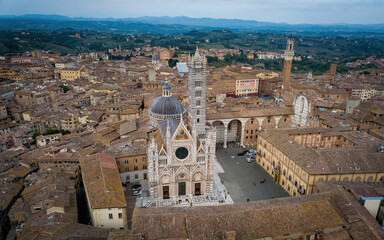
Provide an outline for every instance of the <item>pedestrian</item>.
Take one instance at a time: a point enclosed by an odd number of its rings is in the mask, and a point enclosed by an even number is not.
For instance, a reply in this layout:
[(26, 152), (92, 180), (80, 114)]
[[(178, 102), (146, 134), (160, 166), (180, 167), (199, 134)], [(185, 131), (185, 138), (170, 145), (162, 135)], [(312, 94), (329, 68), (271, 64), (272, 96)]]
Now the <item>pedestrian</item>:
[(249, 202), (249, 199), (245, 200), (248, 202)]

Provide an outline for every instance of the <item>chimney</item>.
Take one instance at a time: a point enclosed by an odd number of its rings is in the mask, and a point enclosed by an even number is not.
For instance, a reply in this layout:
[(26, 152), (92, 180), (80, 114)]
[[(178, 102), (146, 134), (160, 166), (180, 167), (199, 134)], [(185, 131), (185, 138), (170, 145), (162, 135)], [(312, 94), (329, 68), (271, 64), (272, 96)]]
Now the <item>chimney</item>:
[(234, 231), (230, 231), (226, 232), (225, 240), (236, 240), (236, 232)]

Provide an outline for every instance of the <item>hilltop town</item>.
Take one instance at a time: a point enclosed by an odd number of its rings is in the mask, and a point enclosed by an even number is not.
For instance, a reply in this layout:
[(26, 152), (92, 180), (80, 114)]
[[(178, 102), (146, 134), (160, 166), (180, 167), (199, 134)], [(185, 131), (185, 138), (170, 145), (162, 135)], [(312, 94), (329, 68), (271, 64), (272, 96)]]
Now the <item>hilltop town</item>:
[[(143, 47), (126, 49), (120, 45), (106, 50), (62, 54), (58, 52), (39, 49), (0, 55), (0, 239), (308, 239), (383, 239), (384, 207), (384, 59), (376, 56), (364, 56), (343, 62), (341, 66), (330, 60), (323, 63), (327, 70), (316, 74), (300, 70), (301, 63), (317, 56), (296, 56), (298, 38), (282, 37), (283, 48), (262, 50), (203, 46), (212, 40), (204, 39), (189, 50), (176, 47), (152, 46), (141, 36), (131, 35), (129, 41), (140, 39)], [(75, 40), (87, 37), (77, 32), (67, 37)], [(280, 67), (272, 69), (275, 60)], [(14, 41), (23, 44), (20, 38)]]

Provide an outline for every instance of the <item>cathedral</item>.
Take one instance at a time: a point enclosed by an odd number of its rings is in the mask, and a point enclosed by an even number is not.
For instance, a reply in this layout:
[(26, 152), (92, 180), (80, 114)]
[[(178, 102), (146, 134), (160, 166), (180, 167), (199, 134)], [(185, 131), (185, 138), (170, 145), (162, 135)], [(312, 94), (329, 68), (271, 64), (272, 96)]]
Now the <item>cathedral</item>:
[(215, 159), (216, 143), (216, 131), (206, 126), (205, 106), (206, 102), (206, 60), (205, 56), (201, 56), (197, 48), (195, 55), (189, 58), (188, 65), (189, 69), (188, 90), (189, 95), (188, 100), (188, 111), (182, 107), (181, 103), (177, 99), (172, 96), (171, 88), (166, 81), (163, 85), (163, 95), (154, 99), (151, 109), (149, 111), (151, 125), (158, 128), (158, 129), (151, 138), (147, 151), (148, 161), (149, 184), (150, 196), (152, 200), (170, 199), (180, 202), (191, 202), (194, 196), (211, 196), (213, 189), (213, 168)]

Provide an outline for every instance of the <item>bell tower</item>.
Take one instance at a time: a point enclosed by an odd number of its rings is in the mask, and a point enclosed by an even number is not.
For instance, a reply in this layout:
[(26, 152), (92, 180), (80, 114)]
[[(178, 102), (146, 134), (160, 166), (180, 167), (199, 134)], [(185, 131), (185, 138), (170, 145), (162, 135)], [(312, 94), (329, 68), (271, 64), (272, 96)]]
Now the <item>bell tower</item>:
[(294, 39), (292, 38), (288, 38), (287, 41), (286, 49), (284, 52), (284, 65), (283, 72), (282, 89), (282, 93), (285, 91), (290, 89), (290, 82), (291, 74), (292, 62), (294, 55)]
[(205, 55), (201, 56), (197, 47), (195, 55), (189, 58), (188, 63), (189, 72), (188, 87), (189, 96), (188, 99), (188, 113), (190, 120), (190, 124), (196, 128), (196, 132), (198, 136), (207, 133), (205, 132), (206, 116), (206, 67), (207, 61)]

